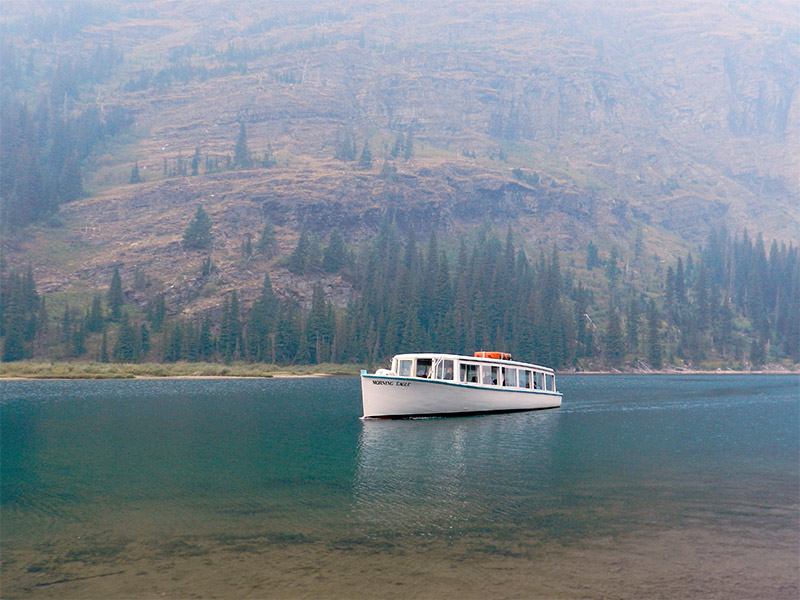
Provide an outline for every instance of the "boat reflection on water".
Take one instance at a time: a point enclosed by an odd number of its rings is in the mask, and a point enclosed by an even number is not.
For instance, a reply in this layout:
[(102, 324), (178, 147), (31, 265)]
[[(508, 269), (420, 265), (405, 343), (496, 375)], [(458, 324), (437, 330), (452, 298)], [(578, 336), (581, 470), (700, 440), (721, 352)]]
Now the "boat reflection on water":
[(356, 519), (364, 524), (405, 532), (450, 530), (473, 526), (490, 517), (493, 521), (514, 520), (540, 503), (536, 498), (546, 492), (551, 479), (553, 430), (557, 428), (558, 415), (547, 410), (530, 413), (444, 419), (420, 419), (397, 421), (363, 421), (360, 437), (355, 492)]

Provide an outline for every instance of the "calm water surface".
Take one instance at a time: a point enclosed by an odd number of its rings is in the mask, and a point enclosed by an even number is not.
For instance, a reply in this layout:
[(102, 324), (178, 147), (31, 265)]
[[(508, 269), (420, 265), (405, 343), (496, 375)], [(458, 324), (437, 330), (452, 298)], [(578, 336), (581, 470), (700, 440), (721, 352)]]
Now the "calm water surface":
[(564, 398), (562, 409), (492, 416), (398, 421), (361, 421), (358, 379), (0, 382), (2, 598), (297, 598), (798, 598), (800, 592), (800, 379), (795, 376), (708, 376), (571, 376), (558, 379)]

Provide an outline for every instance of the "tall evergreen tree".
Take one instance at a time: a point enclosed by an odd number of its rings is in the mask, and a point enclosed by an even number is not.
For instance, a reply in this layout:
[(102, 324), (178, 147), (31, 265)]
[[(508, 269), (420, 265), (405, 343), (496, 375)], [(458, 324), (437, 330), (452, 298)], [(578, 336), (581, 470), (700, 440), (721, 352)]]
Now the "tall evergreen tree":
[(639, 328), (641, 317), (640, 301), (634, 298), (629, 301), (627, 309), (627, 313), (625, 321), (625, 345), (630, 353), (635, 354), (638, 352), (639, 342)]
[(230, 297), (225, 299), (223, 314), (219, 338), (219, 349), (225, 361), (230, 362), (236, 355), (241, 346), (242, 336), (242, 329), (237, 292), (234, 289)]
[(587, 246), (587, 253), (586, 264), (587, 270), (591, 271), (595, 267), (602, 266), (602, 261), (600, 260), (597, 246), (590, 240)]
[(236, 139), (234, 155), (234, 167), (242, 169), (248, 169), (251, 165), (251, 161), (250, 152), (248, 148), (246, 128), (243, 120), (241, 120), (240, 125), (239, 132)]
[(329, 242), (323, 253), (322, 262), (322, 267), (325, 272), (331, 273), (339, 271), (346, 264), (347, 258), (347, 251), (345, 245), (343, 236), (341, 232), (338, 228), (334, 228), (330, 235)]
[(95, 294), (93, 298), (91, 307), (87, 313), (85, 325), (87, 332), (96, 333), (102, 330), (104, 326), (104, 319), (100, 294)]
[(211, 359), (215, 351), (215, 341), (212, 334), (212, 325), (210, 316), (207, 312), (203, 318), (200, 328), (197, 341), (197, 359), (203, 361), (207, 361)]
[(201, 205), (198, 205), (195, 215), (185, 231), (183, 235), (183, 244), (185, 248), (194, 249), (205, 249), (210, 247), (213, 241), (212, 224), (208, 215)]
[(266, 219), (261, 230), (256, 246), (256, 250), (265, 258), (269, 259), (274, 256), (277, 243), (274, 230), (274, 227), (269, 219)]
[(155, 332), (160, 332), (166, 316), (166, 311), (165, 292), (159, 293), (148, 302), (146, 314), (149, 321)]
[(372, 166), (372, 153), (369, 147), (369, 143), (365, 141), (359, 160), (359, 166), (363, 169), (370, 169)]
[(106, 299), (110, 314), (109, 315), (110, 320), (119, 322), (121, 314), (121, 308), (124, 302), (120, 272), (119, 271), (119, 266), (115, 266), (114, 269), (109, 289), (107, 293)]
[(120, 322), (116, 340), (111, 354), (116, 362), (133, 362), (136, 358), (136, 342), (134, 329), (127, 314), (123, 313)]
[(320, 255), (319, 246), (316, 240), (304, 229), (301, 233), (297, 245), (287, 261), (287, 268), (292, 272), (296, 274), (307, 274), (316, 271), (320, 265)]
[(621, 365), (624, 354), (624, 343), (619, 315), (614, 306), (610, 307), (607, 327), (605, 341), (605, 351), (604, 353), (606, 361), (609, 366), (616, 367)]
[(131, 170), (131, 173), (129, 181), (130, 184), (137, 184), (143, 182), (140, 172), (138, 162), (137, 160)]
[(253, 304), (248, 314), (245, 332), (245, 339), (248, 359), (259, 362), (275, 362), (275, 321), (277, 316), (278, 302), (274, 293), (268, 272), (265, 276), (260, 295)]
[(314, 286), (311, 309), (307, 321), (305, 331), (305, 348), (304, 355), (310, 364), (314, 364), (330, 360), (335, 329), (335, 320), (332, 308), (327, 301), (322, 285), (318, 283)]
[(7, 362), (18, 361), (28, 357), (23, 338), (20, 324), (15, 320), (7, 327), (3, 347), (2, 362)]
[(276, 326), (275, 349), (276, 362), (284, 364), (289, 364), (294, 363), (298, 356), (299, 346), (299, 342), (302, 332), (301, 315), (299, 307), (294, 301), (289, 300), (281, 303)]
[(662, 361), (662, 348), (660, 334), (661, 319), (653, 299), (652, 298), (648, 304), (646, 315), (647, 329), (648, 361), (652, 367), (657, 369), (661, 367)]
[(108, 363), (109, 361), (107, 335), (107, 330), (105, 325), (102, 330), (102, 336), (100, 349), (98, 358), (100, 363)]

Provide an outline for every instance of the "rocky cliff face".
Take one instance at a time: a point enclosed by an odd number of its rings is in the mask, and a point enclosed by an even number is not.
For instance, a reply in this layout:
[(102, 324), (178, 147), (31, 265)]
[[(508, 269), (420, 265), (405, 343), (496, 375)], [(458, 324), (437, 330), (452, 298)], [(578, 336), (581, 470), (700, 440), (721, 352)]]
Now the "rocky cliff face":
[[(338, 137), (349, 131), (360, 146), (367, 140), (379, 161), (387, 155), (395, 133), (413, 130), (419, 159), (428, 154), (462, 163), (466, 154), (476, 167), (499, 164), (538, 169), (605, 189), (600, 197), (623, 197), (641, 216), (670, 229), (675, 222), (664, 209), (675, 196), (722, 206), (732, 228), (755, 225), (786, 239), (791, 230), (773, 230), (775, 223), (761, 222), (750, 207), (766, 203), (796, 227), (800, 180), (800, 111), (796, 94), (800, 75), (800, 15), (793, 3), (695, 2), (684, 0), (661, 6), (648, 2), (591, 3), (569, 2), (440, 3), (318, 3), (266, 10), (258, 1), (208, 6), (205, 20), (195, 20), (187, 5), (154, 6), (163, 20), (148, 40), (115, 32), (131, 57), (188, 47), (188, 63), (212, 65), (221, 58), (207, 47), (247, 49), (246, 72), (159, 89), (113, 97), (135, 105), (148, 140), (140, 142), (137, 153), (153, 172), (179, 149), (229, 152), (237, 119), (246, 119), (254, 146), (268, 143), (291, 164), (304, 159), (319, 161), (333, 157)], [(675, 231), (694, 239), (697, 230)], [(143, 19), (123, 19), (126, 28)], [(770, 186), (751, 185), (768, 179)]]
[[(555, 243), (565, 249), (582, 248), (591, 238), (626, 247), (636, 226), (677, 245), (702, 240), (712, 224), (762, 231), (766, 237), (797, 241), (800, 221), (800, 9), (794, 2), (620, 1), (589, 3), (573, 0), (482, 2), (301, 1), (274, 7), (255, 0), (165, 3), (143, 0), (115, 5), (113, 18), (84, 28), (79, 36), (53, 44), (30, 42), (38, 53), (80, 53), (93, 44), (113, 42), (126, 57), (109, 83), (95, 87), (85, 99), (101, 109), (121, 105), (135, 112), (133, 135), (91, 162), (88, 185), (96, 196), (64, 208), (70, 223), (82, 223), (86, 245), (107, 248), (127, 243), (127, 254), (95, 252), (98, 276), (84, 275), (96, 284), (112, 261), (145, 261), (148, 255), (176, 253), (164, 270), (186, 268), (174, 246), (198, 202), (209, 208), (225, 249), (267, 217), (277, 224), (287, 249), (304, 226), (323, 235), (336, 225), (355, 240), (369, 236), (383, 214), (393, 214), (402, 227), (457, 233), (483, 221), (513, 226), (530, 245)], [(246, 123), (249, 147), (256, 154), (270, 147), (278, 167), (165, 179), (161, 166), (200, 151), (203, 157), (231, 155), (240, 120)], [(334, 159), (343, 139), (353, 139), (358, 154), (366, 143), (375, 157), (371, 169)], [(399, 135), (413, 135), (413, 151), (407, 157), (392, 151)], [(140, 165), (146, 183), (125, 186), (134, 160)], [(10, 16), (38, 10), (20, 2)], [(114, 226), (98, 227), (104, 219), (116, 219)]]

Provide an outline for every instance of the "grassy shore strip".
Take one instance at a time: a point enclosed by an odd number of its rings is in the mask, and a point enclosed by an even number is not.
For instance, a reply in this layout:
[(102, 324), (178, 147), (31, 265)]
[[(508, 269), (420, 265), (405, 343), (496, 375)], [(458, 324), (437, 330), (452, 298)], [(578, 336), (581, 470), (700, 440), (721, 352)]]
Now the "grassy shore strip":
[[(116, 363), (82, 362), (17, 361), (0, 364), (0, 379), (105, 379), (246, 377), (255, 378), (329, 376), (357, 376), (363, 366), (350, 364), (329, 364), (284, 366), (256, 363), (234, 363), (230, 364), (185, 362), (165, 363)], [(798, 365), (772, 364), (756, 370), (722, 368), (694, 369), (665, 368), (660, 370), (641, 369), (558, 371), (558, 375), (656, 374), (799, 374)]]
[(357, 365), (326, 364), (294, 366), (283, 366), (253, 363), (235, 363), (231, 364), (182, 362), (170, 363), (144, 363), (140, 364), (124, 363), (24, 361), (0, 363), (0, 379), (20, 378), (25, 379), (114, 379), (195, 377), (200, 378), (223, 377), (245, 377), (258, 378), (312, 376), (357, 376), (361, 367)]

